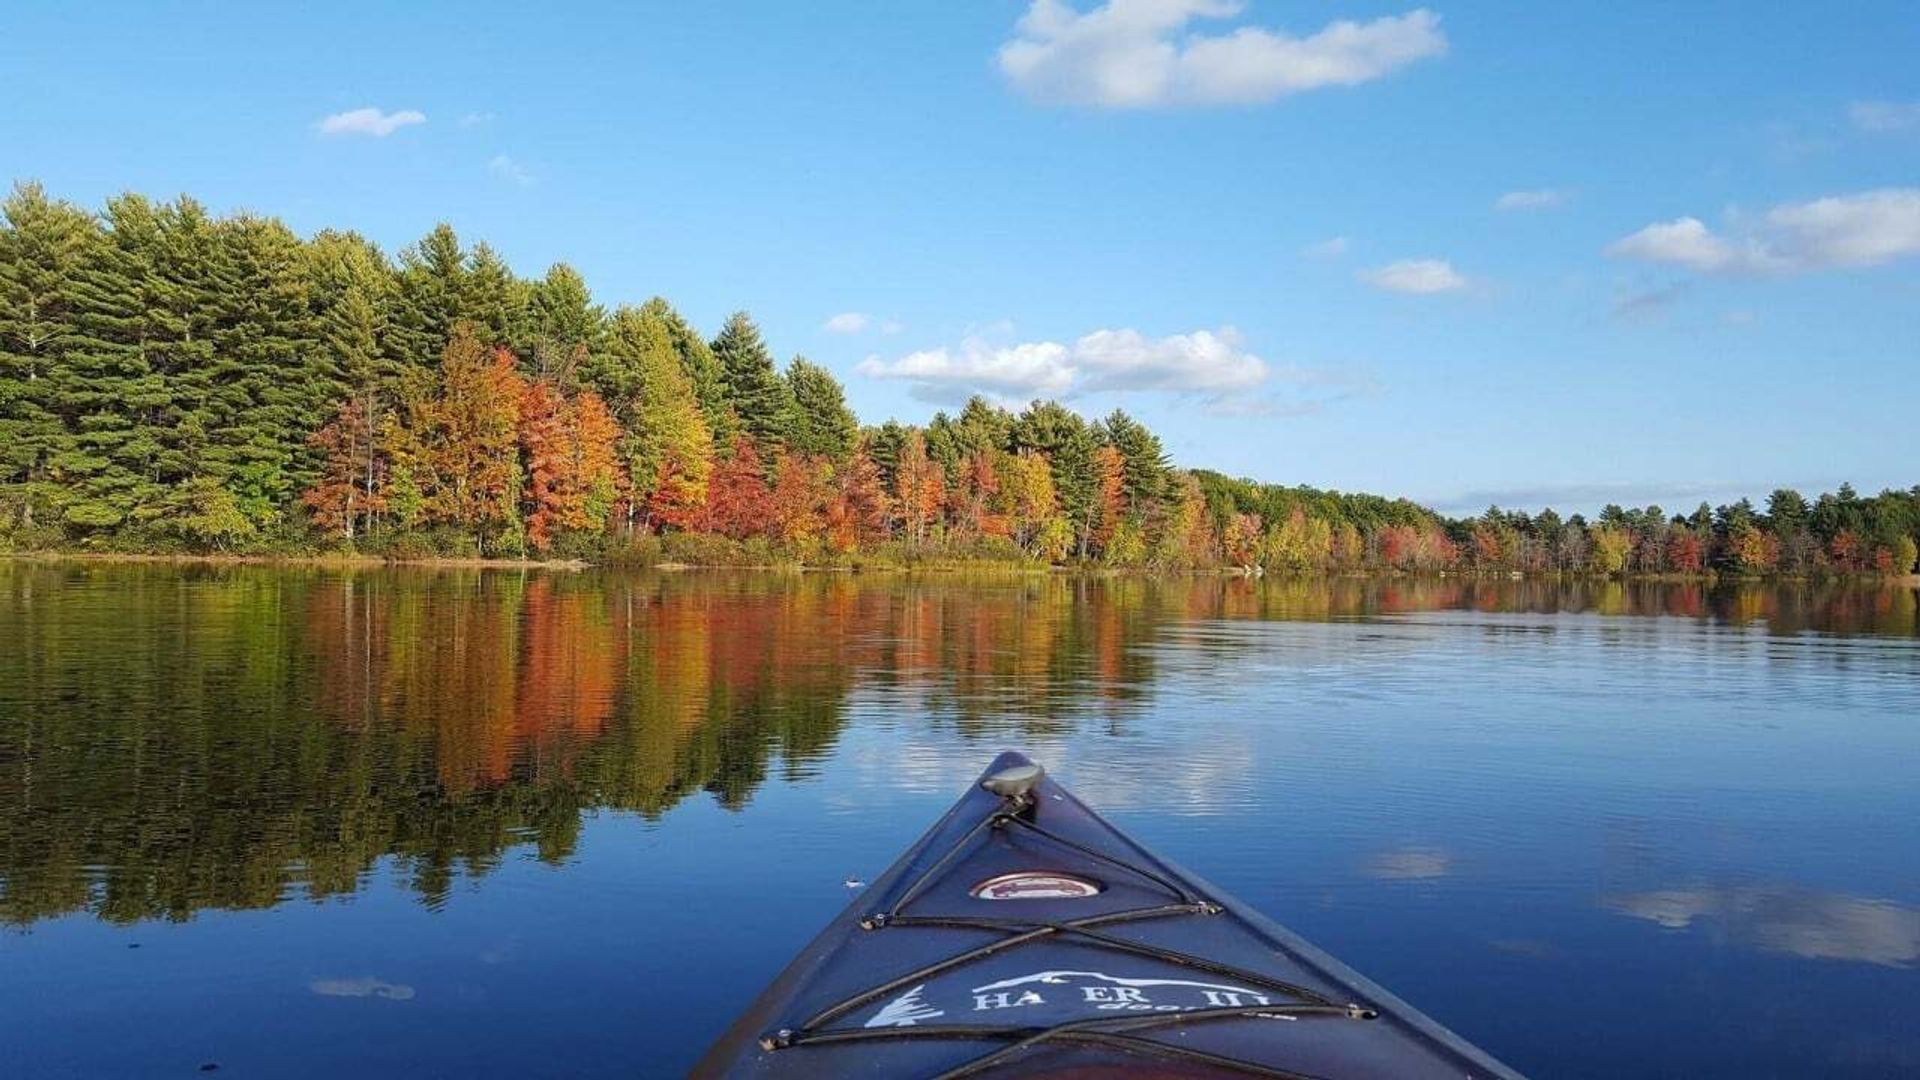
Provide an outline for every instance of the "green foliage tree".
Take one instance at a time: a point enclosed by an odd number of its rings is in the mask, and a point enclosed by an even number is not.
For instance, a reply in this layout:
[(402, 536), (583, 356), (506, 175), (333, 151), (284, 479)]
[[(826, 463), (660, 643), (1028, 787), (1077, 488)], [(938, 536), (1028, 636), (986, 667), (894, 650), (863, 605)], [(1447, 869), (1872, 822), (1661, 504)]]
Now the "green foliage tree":
[(776, 445), (793, 429), (794, 403), (788, 382), (780, 376), (759, 329), (745, 311), (732, 314), (711, 345), (711, 352), (718, 365), (724, 403), (737, 418), (740, 429), (766, 447)]
[(791, 450), (807, 455), (842, 460), (852, 452), (859, 433), (858, 421), (846, 403), (842, 386), (827, 369), (796, 355), (790, 363), (786, 375), (793, 406), (793, 424), (786, 441)]
[(593, 357), (602, 344), (605, 332), (606, 312), (594, 303), (585, 281), (577, 271), (563, 263), (555, 263), (542, 280), (529, 286), (524, 315), (514, 348), (518, 354), (528, 360), (534, 376), (572, 392), (593, 366)]
[(1130, 511), (1145, 518), (1158, 510), (1169, 490), (1171, 467), (1160, 439), (1145, 426), (1117, 408), (1102, 422), (1100, 434), (1103, 441), (1119, 450), (1125, 459), (1125, 489)]
[(0, 524), (9, 514), (17, 525), (29, 531), (50, 519), (64, 496), (62, 480), (53, 463), (73, 445), (60, 387), (72, 373), (71, 353), (76, 344), (81, 301), (77, 277), (84, 263), (101, 242), (100, 230), (90, 216), (73, 206), (49, 199), (39, 184), (18, 184), (0, 209), (5, 224), (0, 227)]

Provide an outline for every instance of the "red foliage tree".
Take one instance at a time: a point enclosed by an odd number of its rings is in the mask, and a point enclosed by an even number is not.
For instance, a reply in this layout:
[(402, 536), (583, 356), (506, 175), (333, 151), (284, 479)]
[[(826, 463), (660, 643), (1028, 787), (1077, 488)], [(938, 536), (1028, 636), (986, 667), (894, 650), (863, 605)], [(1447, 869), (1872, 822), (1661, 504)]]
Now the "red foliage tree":
[(1690, 531), (1677, 530), (1669, 538), (1667, 559), (1670, 567), (1677, 573), (1699, 573), (1705, 562), (1705, 546), (1699, 536)]
[(716, 463), (708, 485), (707, 500), (701, 523), (702, 528), (737, 539), (767, 535), (772, 524), (772, 511), (770, 493), (763, 475), (763, 464), (751, 441), (743, 436), (735, 438), (731, 456)]
[(1845, 572), (1854, 572), (1860, 569), (1861, 553), (1861, 545), (1857, 536), (1850, 530), (1842, 529), (1833, 536), (1829, 543), (1829, 555), (1836, 569)]

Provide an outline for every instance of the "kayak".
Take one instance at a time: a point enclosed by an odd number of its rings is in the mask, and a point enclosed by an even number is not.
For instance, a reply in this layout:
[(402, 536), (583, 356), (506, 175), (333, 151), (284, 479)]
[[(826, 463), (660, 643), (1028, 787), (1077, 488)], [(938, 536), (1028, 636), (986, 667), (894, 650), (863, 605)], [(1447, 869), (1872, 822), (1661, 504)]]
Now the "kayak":
[(1298, 937), (1120, 833), (1022, 755), (1005, 752), (945, 816), (809, 944), (715, 1044), (693, 1073), (701, 1077), (854, 1077), (1092, 1076), (1347, 1078), (1517, 1078), (1519, 1074)]

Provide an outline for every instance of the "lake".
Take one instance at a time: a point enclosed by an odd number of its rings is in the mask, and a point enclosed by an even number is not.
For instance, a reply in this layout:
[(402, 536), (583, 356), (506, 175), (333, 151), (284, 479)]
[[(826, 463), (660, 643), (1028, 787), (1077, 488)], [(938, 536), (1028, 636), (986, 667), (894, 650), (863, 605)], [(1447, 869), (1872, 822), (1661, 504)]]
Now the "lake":
[(1741, 587), (1600, 583), (577, 573), (422, 569), (341, 570), (0, 561), (0, 1076), (371, 1075), (675, 1075), (853, 894), (928, 826), (1001, 748), (1024, 749), (1124, 829), (1304, 935), (1521, 1070), (1543, 1077), (1882, 1077), (1920, 1072), (1920, 619), (1912, 587)]

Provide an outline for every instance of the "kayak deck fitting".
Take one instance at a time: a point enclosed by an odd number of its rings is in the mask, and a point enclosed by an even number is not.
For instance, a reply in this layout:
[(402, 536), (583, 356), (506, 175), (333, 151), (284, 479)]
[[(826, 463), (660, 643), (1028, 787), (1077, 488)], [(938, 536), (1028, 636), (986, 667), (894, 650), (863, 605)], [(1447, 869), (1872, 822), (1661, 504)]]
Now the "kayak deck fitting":
[(1149, 1075), (1163, 1077), (1261, 1076), (1306, 1080), (1389, 1077), (1516, 1078), (1518, 1074), (1292, 934), (1138, 845), (1100, 818), (1020, 754), (1006, 753), (935, 826), (808, 946), (711, 1049), (695, 1076), (909, 1076), (916, 1077)]

